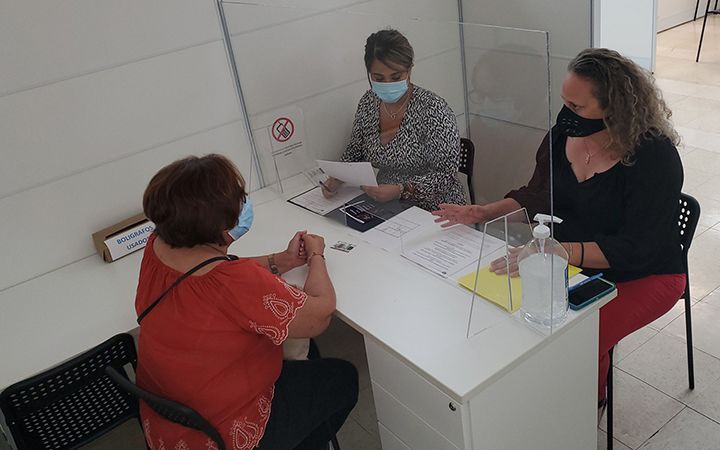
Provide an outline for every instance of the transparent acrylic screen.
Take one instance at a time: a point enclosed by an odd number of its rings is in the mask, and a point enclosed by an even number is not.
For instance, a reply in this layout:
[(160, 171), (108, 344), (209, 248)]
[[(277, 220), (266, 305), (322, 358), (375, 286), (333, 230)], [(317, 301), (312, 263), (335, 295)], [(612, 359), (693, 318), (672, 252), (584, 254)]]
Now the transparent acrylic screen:
[[(447, 0), (414, 2), (404, 1), (337, 2), (323, 1), (305, 2), (309, 8), (297, 8), (288, 3), (245, 4), (224, 0), (223, 4), (245, 104), (250, 123), (263, 185), (288, 195), (307, 189), (307, 172), (317, 167), (317, 160), (340, 161), (349, 143), (359, 102), (370, 88), (363, 57), (366, 38), (380, 29), (395, 28), (406, 36), (416, 53), (410, 82), (442, 97), (455, 115), (459, 135), (474, 142), (472, 185), (476, 203), (484, 204), (501, 200), (507, 193), (528, 183), (535, 169), (537, 149), (551, 126), (547, 32), (457, 22), (457, 2)], [(490, 223), (472, 224), (459, 235), (474, 234), (464, 241), (461, 235), (453, 245), (465, 246), (444, 274), (428, 269), (428, 276), (435, 276), (467, 292), (467, 321), (457, 326), (467, 328), (470, 337), (514, 315), (475, 292), (475, 276), (465, 289), (458, 283), (494, 258), (503, 257), (511, 246), (525, 245), (532, 236), (526, 212), (521, 211)], [(449, 231), (437, 225), (416, 230), (401, 226), (398, 250), (409, 260), (421, 241), (440, 243)], [(446, 198), (439, 191), (420, 206), (431, 209)], [(466, 175), (457, 174), (462, 188), (469, 192)], [(518, 309), (519, 292), (512, 296), (511, 312)], [(550, 190), (543, 212), (551, 214)], [(380, 144), (392, 143), (392, 128)], [(507, 286), (515, 286), (519, 281), (504, 279)], [(550, 181), (549, 167), (544, 175)], [(547, 292), (548, 303), (554, 293)], [(384, 175), (378, 172), (378, 183)]]

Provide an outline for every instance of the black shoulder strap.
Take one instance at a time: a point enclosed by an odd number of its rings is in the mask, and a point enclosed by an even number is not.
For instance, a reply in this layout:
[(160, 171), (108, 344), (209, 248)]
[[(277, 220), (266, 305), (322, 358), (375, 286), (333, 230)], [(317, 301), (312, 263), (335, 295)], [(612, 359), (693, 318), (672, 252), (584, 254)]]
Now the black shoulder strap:
[(138, 324), (154, 309), (165, 296), (169, 292), (189, 276), (211, 263), (224, 260), (229, 261), (237, 260), (239, 258), (234, 255), (229, 255), (225, 256), (217, 256), (206, 260), (197, 265), (179, 277), (175, 282), (162, 292), (158, 298), (151, 304), (138, 316), (137, 321)]

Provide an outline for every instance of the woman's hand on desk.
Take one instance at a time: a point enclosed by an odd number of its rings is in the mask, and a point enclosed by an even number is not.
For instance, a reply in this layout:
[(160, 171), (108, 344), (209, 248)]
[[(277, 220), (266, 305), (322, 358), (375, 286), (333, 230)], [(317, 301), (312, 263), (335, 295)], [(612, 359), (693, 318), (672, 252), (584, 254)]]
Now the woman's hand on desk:
[(438, 217), (434, 222), (441, 223), (441, 227), (447, 227), (459, 224), (469, 225), (485, 221), (487, 217), (484, 206), (480, 205), (464, 205), (446, 204), (444, 203), (439, 205), (439, 209), (430, 213)]
[(311, 260), (307, 259), (315, 255), (324, 255), (324, 251), (325, 247), (324, 238), (320, 236), (312, 234), (303, 234), (303, 241), (305, 246), (305, 250), (306, 258), (303, 263), (307, 262), (309, 264)]
[(277, 254), (276, 261), (281, 273), (283, 273), (305, 264), (307, 256), (306, 250), (304, 242), (304, 236), (308, 233), (305, 231), (297, 231), (288, 244), (287, 248), (284, 252)]
[(503, 274), (510, 273), (511, 277), (515, 277), (519, 276), (518, 259), (519, 254), (523, 247), (509, 248), (507, 257), (502, 257), (495, 260), (490, 264), (490, 270), (496, 274)]
[(361, 187), (364, 192), (374, 200), (380, 202), (386, 202), (398, 199), (400, 198), (403, 188), (401, 184), (381, 184), (377, 186), (363, 186)]
[(332, 177), (329, 177), (328, 179), (321, 183), (321, 189), (324, 197), (329, 199), (334, 196), (337, 190), (343, 183), (343, 182), (339, 180)]

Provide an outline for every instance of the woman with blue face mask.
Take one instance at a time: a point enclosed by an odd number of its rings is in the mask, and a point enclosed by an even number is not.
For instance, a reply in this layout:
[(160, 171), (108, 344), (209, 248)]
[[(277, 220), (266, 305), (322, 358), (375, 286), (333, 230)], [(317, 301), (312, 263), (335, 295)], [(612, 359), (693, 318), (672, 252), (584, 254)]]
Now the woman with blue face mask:
[[(429, 210), (435, 209), (440, 203), (453, 203), (466, 204), (463, 187), (456, 178), (460, 161), (460, 140), (455, 115), (444, 99), (430, 91), (413, 84), (411, 79), (414, 57), (414, 52), (406, 37), (396, 30), (386, 29), (374, 33), (367, 38), (364, 59), (370, 88), (360, 100), (353, 125), (350, 141), (341, 159), (346, 162), (370, 161), (379, 171), (377, 175), (378, 187), (364, 186), (363, 190), (373, 199), (380, 202), (403, 199)], [(331, 178), (323, 189), (325, 196), (330, 198), (339, 181)]]
[[(323, 238), (303, 231), (297, 232), (283, 251), (256, 257), (229, 256), (227, 247), (237, 239), (240, 250), (255, 216), (241, 175), (229, 159), (215, 154), (178, 160), (161, 169), (150, 181), (143, 198), (144, 212), (157, 226), (146, 246), (140, 269), (135, 305), (139, 322), (137, 384), (146, 390), (194, 408), (220, 433), (229, 449), (325, 448), (330, 437), (339, 429), (357, 401), (357, 371), (351, 363), (332, 358), (284, 362), (282, 344), (288, 338), (315, 337), (327, 327), (335, 309), (336, 295), (325, 264)], [(150, 448), (206, 448), (207, 436), (162, 418), (141, 401), (140, 411), (146, 440)], [(303, 288), (289, 285), (278, 275), (305, 264), (309, 271)]]

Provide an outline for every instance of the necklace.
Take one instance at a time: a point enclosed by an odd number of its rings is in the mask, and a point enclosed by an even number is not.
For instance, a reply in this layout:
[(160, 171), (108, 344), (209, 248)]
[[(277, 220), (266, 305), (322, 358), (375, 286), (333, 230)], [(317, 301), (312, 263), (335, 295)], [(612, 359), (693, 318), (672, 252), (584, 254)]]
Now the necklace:
[(586, 140), (582, 140), (585, 147), (585, 151), (586, 155), (585, 160), (585, 165), (589, 164), (591, 158), (595, 156), (599, 151), (600, 150), (596, 150), (594, 153), (590, 153)]
[(403, 110), (411, 95), (409, 92), (409, 96), (408, 94), (405, 99), (400, 106), (394, 113), (389, 111), (385, 102), (381, 102), (383, 108), (386, 113), (391, 119), (395, 120), (398, 114)]

